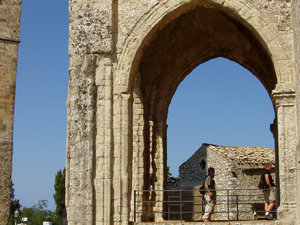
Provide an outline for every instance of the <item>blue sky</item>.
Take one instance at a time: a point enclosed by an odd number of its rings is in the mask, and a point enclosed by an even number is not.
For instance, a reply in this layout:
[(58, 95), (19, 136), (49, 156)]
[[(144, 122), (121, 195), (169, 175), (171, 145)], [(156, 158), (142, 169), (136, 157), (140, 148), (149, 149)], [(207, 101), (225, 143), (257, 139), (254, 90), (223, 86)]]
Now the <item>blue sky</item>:
[(17, 77), (14, 130), (13, 179), (16, 197), (20, 201), (23, 206), (31, 206), (39, 200), (49, 200), (49, 207), (54, 209), (54, 202), (52, 196), (54, 192), (53, 186), (56, 172), (65, 167), (66, 131), (66, 108), (69, 58), (68, 53), (68, 1), (56, 0), (51, 1), (37, 0), (23, 0), (22, 5), (20, 35), (21, 42), (19, 46)]
[(273, 121), (275, 116), (271, 100), (266, 90), (257, 78), (247, 70), (238, 64), (229, 60), (222, 58), (218, 58), (209, 61), (198, 66), (179, 86), (175, 94), (169, 107), (169, 111), (167, 123), (168, 125), (168, 163), (171, 167), (171, 173), (178, 176), (178, 167), (185, 161), (204, 143), (235, 146), (253, 146), (274, 147), (274, 140), (270, 130), (270, 125)]
[[(13, 180), (16, 196), (23, 206), (32, 206), (39, 200), (48, 200), (49, 209), (55, 209), (53, 198), (54, 190), (53, 186), (56, 172), (65, 167), (66, 131), (66, 123), (67, 119), (66, 110), (69, 59), (68, 54), (68, 1), (56, 0), (51, 1), (37, 0), (22, 0), (22, 6), (20, 36), (21, 42), (19, 48), (16, 95), (14, 133)], [(174, 175), (178, 175), (178, 166), (185, 161), (204, 143), (224, 145), (274, 147), (274, 142), (269, 127), (274, 118), (274, 111), (268, 94), (256, 77), (238, 64), (222, 58), (218, 58), (205, 63), (199, 66), (181, 83), (176, 92), (169, 108), (168, 122), (168, 162)]]

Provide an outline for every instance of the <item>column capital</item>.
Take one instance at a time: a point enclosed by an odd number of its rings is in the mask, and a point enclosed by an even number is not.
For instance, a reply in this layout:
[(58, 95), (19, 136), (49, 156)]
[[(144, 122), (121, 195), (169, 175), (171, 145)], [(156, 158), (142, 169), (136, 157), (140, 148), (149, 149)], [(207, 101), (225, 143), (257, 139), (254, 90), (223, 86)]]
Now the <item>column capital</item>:
[(271, 96), (273, 102), (276, 107), (283, 106), (294, 106), (295, 104), (296, 93), (294, 89), (276, 89), (272, 91)]

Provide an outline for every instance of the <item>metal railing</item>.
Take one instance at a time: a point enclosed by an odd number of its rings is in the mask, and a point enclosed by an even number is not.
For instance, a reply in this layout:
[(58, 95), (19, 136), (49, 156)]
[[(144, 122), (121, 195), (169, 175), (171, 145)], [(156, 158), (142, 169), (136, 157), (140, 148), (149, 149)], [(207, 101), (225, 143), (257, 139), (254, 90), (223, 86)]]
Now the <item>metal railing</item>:
[[(189, 190), (180, 189), (176, 190), (134, 190), (134, 222), (136, 222), (138, 214), (141, 217), (146, 217), (151, 221), (158, 215), (166, 220), (195, 221), (199, 220), (205, 212), (204, 213), (205, 205), (205, 201), (202, 195), (197, 190)], [(226, 221), (254, 220), (265, 214), (264, 205), (264, 197), (261, 189), (221, 189), (216, 190), (217, 196), (214, 202), (215, 206), (214, 215), (214, 220)], [(272, 212), (276, 219), (276, 205)]]

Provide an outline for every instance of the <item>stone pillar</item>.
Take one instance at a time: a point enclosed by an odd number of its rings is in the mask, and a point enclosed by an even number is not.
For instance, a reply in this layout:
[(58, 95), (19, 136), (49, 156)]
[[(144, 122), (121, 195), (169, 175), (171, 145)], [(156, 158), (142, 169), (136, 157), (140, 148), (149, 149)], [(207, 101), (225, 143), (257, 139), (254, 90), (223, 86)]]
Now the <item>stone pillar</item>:
[(286, 224), (291, 224), (295, 220), (296, 204), (295, 198), (296, 192), (296, 186), (295, 157), (297, 140), (296, 131), (296, 121), (295, 90), (291, 89), (286, 90), (274, 90), (272, 93), (272, 97), (274, 104), (276, 108), (277, 119), (278, 143), (278, 152), (279, 168), (277, 168), (279, 172), (279, 188), (278, 192), (280, 199), (280, 205), (278, 209), (279, 217), (280, 221), (284, 218)]
[(70, 80), (68, 98), (68, 119), (66, 189), (66, 203), (69, 225), (79, 225), (112, 224), (114, 219), (114, 195), (115, 193), (113, 187), (114, 140), (112, 124), (113, 122), (113, 109), (112, 105), (113, 99), (112, 58), (114, 54), (114, 31), (116, 22), (114, 15), (117, 1), (107, 0), (88, 1), (86, 0), (69, 0), (69, 15), (70, 20), (69, 29)]
[[(155, 192), (150, 192), (155, 189), (154, 183), (155, 181), (155, 175), (154, 170), (155, 170), (153, 158), (153, 151), (154, 153), (153, 144), (153, 138), (154, 122), (153, 122), (151, 117), (149, 117), (145, 122), (145, 128), (144, 132), (145, 140), (144, 146), (145, 144), (145, 150), (144, 155), (145, 165), (144, 185), (143, 189), (145, 190), (149, 190), (151, 191), (149, 192), (144, 192), (142, 197), (144, 201), (155, 201)], [(148, 203), (143, 203), (143, 212), (141, 220), (144, 221), (154, 221), (154, 215), (150, 213), (153, 211), (153, 206), (154, 204), (150, 202), (146, 202)]]
[[(164, 151), (167, 149), (164, 149), (165, 129), (164, 123), (160, 121), (155, 124), (155, 149), (154, 162), (156, 166), (156, 174), (155, 189), (158, 190), (164, 190), (165, 184), (165, 167), (166, 161)], [(160, 212), (164, 209), (162, 201), (163, 201), (164, 197), (164, 193), (159, 191), (156, 194), (156, 201), (158, 201), (155, 206), (154, 211)], [(163, 221), (163, 214), (158, 212), (155, 216), (155, 221)]]
[(10, 202), (10, 195), (12, 182), (11, 181), (12, 162), (13, 146), (13, 129), (14, 115), (15, 93), (17, 63), (19, 39), (20, 11), (21, 11), (21, 0), (15, 0), (13, 1), (0, 1), (0, 225), (6, 225), (9, 216)]
[[(279, 169), (278, 171), (279, 166), (278, 143), (278, 132), (277, 128), (278, 128), (277, 122), (277, 118), (276, 117), (271, 125), (270, 123), (270, 130), (273, 135), (274, 140), (274, 144), (275, 148), (274, 147), (275, 155), (275, 181), (277, 186), (276, 188), (280, 191)], [(279, 191), (277, 195), (276, 197), (277, 205), (280, 205), (280, 200)]]
[(113, 197), (112, 187), (113, 183), (113, 163), (114, 157), (112, 125), (112, 63), (110, 57), (99, 57), (97, 64), (96, 77), (97, 92), (96, 123), (97, 128), (95, 158), (95, 177), (94, 181), (95, 191), (95, 216), (96, 224), (111, 224), (113, 217), (113, 213), (114, 205), (112, 201)]
[(120, 188), (122, 202), (121, 207), (121, 225), (125, 225), (129, 224), (130, 206), (131, 193), (132, 167), (132, 145), (129, 145), (129, 143), (132, 143), (131, 135), (132, 126), (132, 122), (130, 121), (131, 117), (130, 116), (132, 112), (130, 110), (131, 95), (128, 93), (122, 93), (121, 96), (121, 134), (120, 132), (121, 138), (121, 174), (120, 172), (121, 178), (121, 190)]
[[(137, 190), (143, 190), (145, 185), (144, 182), (145, 165), (144, 150), (145, 147), (144, 142), (144, 111), (142, 101), (142, 97), (140, 89), (140, 84), (139, 75), (137, 75), (135, 81), (133, 93), (133, 98), (132, 115), (133, 113), (132, 122), (133, 120), (132, 129), (132, 146), (133, 150), (132, 161), (132, 191)], [(134, 222), (134, 216), (133, 212), (134, 206), (134, 193), (132, 193), (131, 200), (131, 211), (130, 220)], [(136, 201), (143, 201), (143, 196), (142, 192), (136, 192)], [(142, 204), (136, 202), (136, 211), (142, 211)], [(138, 213), (140, 214), (136, 214), (136, 221), (141, 222), (142, 213)]]
[[(150, 192), (149, 201), (159, 201), (151, 204), (151, 211), (160, 212), (163, 210), (163, 205), (162, 203), (164, 194), (160, 190), (164, 190), (165, 178), (164, 173), (164, 169), (166, 161), (164, 151), (164, 141), (163, 143), (164, 138), (166, 125), (165, 127), (162, 122), (155, 122), (151, 120), (148, 121), (149, 127), (149, 137), (150, 141), (149, 146), (149, 178), (146, 177), (150, 183), (149, 190), (157, 190), (154, 192)], [(163, 220), (163, 213), (156, 213), (152, 215), (152, 220), (155, 220), (157, 222)]]
[(89, 225), (94, 223), (94, 192), (93, 179), (95, 175), (94, 166), (94, 159), (95, 143), (94, 139), (96, 135), (95, 124), (96, 89), (95, 80), (95, 73), (97, 56), (91, 54), (83, 57), (79, 56), (75, 56), (71, 57), (69, 70), (70, 78), (67, 103), (68, 111), (67, 145), (66, 182), (66, 202), (68, 221), (68, 225)]
[[(113, 126), (113, 153), (111, 154), (112, 168), (112, 174), (113, 184), (112, 182), (113, 193), (111, 201), (113, 205), (112, 207), (113, 211), (112, 224), (123, 224), (125, 225), (129, 223), (131, 193), (132, 154), (132, 148), (129, 144), (131, 137), (131, 114), (130, 105), (132, 105), (131, 100), (131, 94), (125, 92), (119, 91), (123, 89), (120, 87), (114, 86), (113, 101), (113, 118), (112, 122)], [(105, 208), (108, 206), (104, 203)]]
[[(296, 171), (297, 187), (300, 187), (300, 0), (294, 0), (292, 3), (292, 7), (293, 11), (292, 14), (293, 22), (294, 44), (295, 67), (296, 86), (297, 100), (297, 115), (298, 135), (298, 142), (296, 156), (295, 154), (296, 160)], [(297, 207), (297, 219), (296, 221), (299, 225), (300, 221), (300, 188), (296, 188), (297, 193), (296, 197)]]
[(153, 120), (150, 116), (145, 123), (145, 151), (142, 157), (145, 159), (144, 168), (145, 172), (144, 175), (140, 174), (141, 178), (142, 175), (145, 183), (143, 189), (150, 191), (148, 192), (144, 192), (142, 197), (144, 201), (153, 201), (153, 202), (144, 203), (142, 207), (143, 212), (146, 212), (141, 216), (140, 220), (145, 221), (163, 221), (163, 213), (156, 213), (154, 214), (150, 212), (159, 212), (163, 210), (163, 204), (160, 202), (154, 202), (163, 200), (163, 192), (160, 191), (164, 189), (164, 166), (165, 166), (164, 162), (165, 158), (163, 153), (164, 149), (163, 147), (164, 129), (165, 127), (161, 126), (161, 123), (155, 122)]

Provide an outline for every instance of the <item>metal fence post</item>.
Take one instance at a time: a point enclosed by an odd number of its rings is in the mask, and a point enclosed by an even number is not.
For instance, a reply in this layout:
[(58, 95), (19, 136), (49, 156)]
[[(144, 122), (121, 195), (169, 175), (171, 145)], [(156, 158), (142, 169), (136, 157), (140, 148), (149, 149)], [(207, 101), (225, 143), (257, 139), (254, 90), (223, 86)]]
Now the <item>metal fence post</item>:
[(134, 222), (136, 222), (136, 190), (134, 190)]
[(170, 210), (171, 212), (170, 203), (170, 196), (168, 196), (168, 219), (169, 221), (171, 217), (170, 216)]
[(182, 189), (180, 189), (180, 221), (182, 221)]
[(202, 194), (201, 202), (202, 212), (202, 217), (204, 214), (204, 196)]
[[(205, 212), (205, 200), (203, 196), (201, 202), (202, 211), (194, 210), (190, 211), (189, 208), (190, 204), (197, 204), (198, 206), (199, 201), (195, 198), (191, 200), (188, 198), (183, 199), (183, 193), (192, 190), (179, 189), (175, 190), (134, 190), (134, 205), (133, 211), (134, 215), (133, 221), (136, 222), (142, 218), (146, 214), (150, 214), (161, 213), (164, 219), (168, 220), (172, 219), (172, 214), (177, 215), (175, 218), (180, 220), (181, 223), (183, 220), (183, 214), (189, 214), (200, 213), (203, 215)], [(252, 205), (263, 203), (261, 195), (254, 194), (246, 195), (239, 193), (235, 193), (235, 191), (240, 190), (258, 190), (256, 189), (221, 189), (217, 191), (222, 191), (221, 197), (218, 204), (223, 205), (220, 207), (221, 211), (215, 211), (215, 213), (225, 214), (227, 213), (227, 221), (228, 221), (235, 220), (234, 215), (235, 211), (236, 213), (236, 221), (240, 221), (239, 214), (241, 213), (242, 216), (241, 219), (244, 220), (244, 213), (253, 213), (253, 209), (261, 213)], [(167, 195), (167, 198), (162, 200), (152, 199), (144, 199), (139, 196), (139, 192), (141, 192), (143, 196), (145, 192), (149, 193), (157, 192), (157, 191), (165, 193), (171, 191), (174, 193), (175, 200), (171, 200), (172, 196)], [(158, 202), (162, 202), (163, 206), (163, 212), (153, 210), (153, 207)], [(152, 207), (143, 207), (143, 205), (151, 205)], [(183, 210), (183, 206), (188, 206), (184, 212)], [(240, 205), (239, 201), (241, 201), (241, 212), (239, 209)], [(172, 206), (175, 206), (175, 210), (172, 212)], [(236, 211), (234, 210), (234, 202), (236, 205)], [(167, 210), (168, 215), (167, 217), (164, 210)], [(191, 218), (189, 216), (185, 216), (185, 219)], [(222, 215), (221, 219), (226, 221), (226, 220)], [(258, 199), (254, 198), (253, 200), (253, 196), (258, 197)], [(247, 207), (252, 207), (248, 211)], [(276, 213), (276, 208), (272, 212)], [(175, 193), (179, 192), (179, 196)], [(243, 196), (247, 196), (246, 200)], [(227, 212), (226, 210), (226, 203), (227, 205)], [(166, 202), (168, 205), (164, 205)], [(141, 216), (137, 215), (141, 213)], [(276, 214), (274, 216), (276, 219)], [(245, 206), (243, 205), (248, 204)]]
[(236, 200), (237, 214), (237, 220), (239, 220), (239, 208), (238, 199), (238, 195), (236, 195)]
[(227, 210), (228, 218), (228, 222), (230, 219), (230, 211), (229, 198), (229, 191), (227, 188)]

